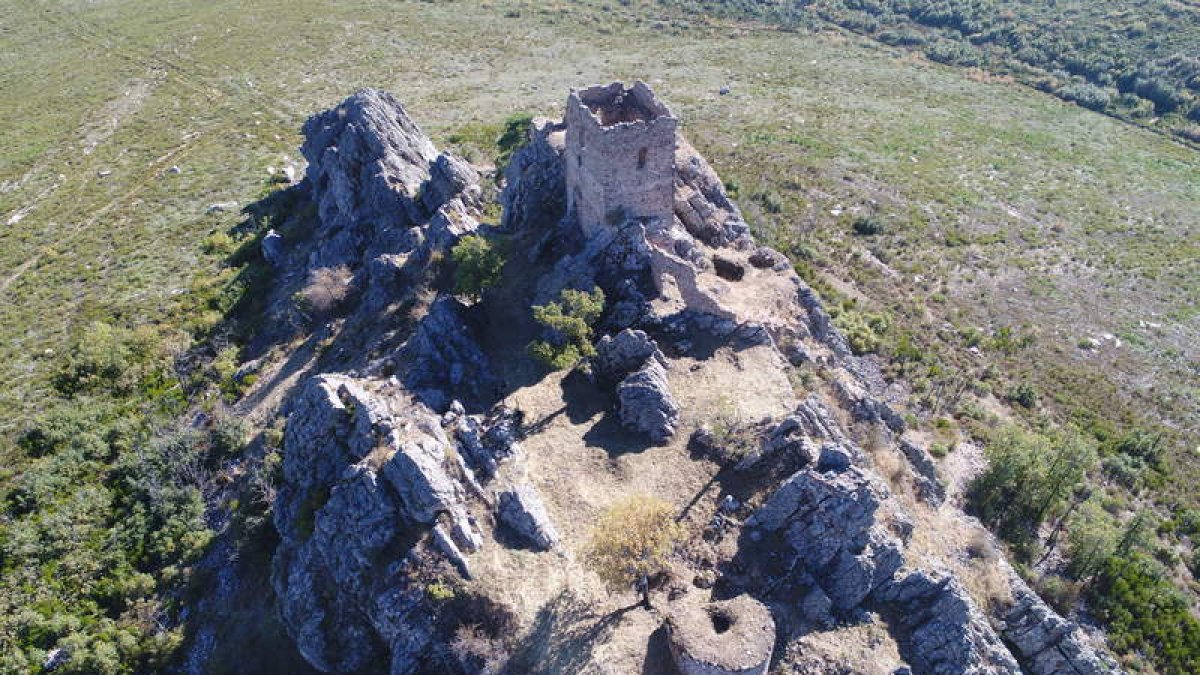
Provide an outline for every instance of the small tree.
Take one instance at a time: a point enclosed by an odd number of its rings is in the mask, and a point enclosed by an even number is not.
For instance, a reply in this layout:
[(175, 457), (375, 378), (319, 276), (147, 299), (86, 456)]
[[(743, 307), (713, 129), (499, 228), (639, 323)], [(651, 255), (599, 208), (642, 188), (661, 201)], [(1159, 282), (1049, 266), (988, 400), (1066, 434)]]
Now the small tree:
[(562, 291), (559, 301), (532, 307), (534, 320), (543, 327), (546, 337), (529, 345), (529, 352), (549, 367), (558, 370), (571, 367), (581, 359), (596, 354), (592, 341), (592, 326), (603, 311), (606, 297), (600, 288), (596, 287), (591, 292), (569, 289)]
[(601, 515), (585, 553), (588, 564), (612, 590), (617, 591), (632, 588), (641, 595), (641, 604), (649, 608), (649, 578), (665, 569), (670, 555), (683, 534), (683, 529), (674, 519), (674, 508), (663, 500), (648, 496), (633, 496), (618, 501)]
[(505, 260), (503, 249), (489, 240), (477, 235), (469, 235), (460, 239), (451, 250), (451, 256), (455, 265), (455, 293), (469, 296), (473, 300), (478, 300), (486, 289), (495, 285), (500, 281)]

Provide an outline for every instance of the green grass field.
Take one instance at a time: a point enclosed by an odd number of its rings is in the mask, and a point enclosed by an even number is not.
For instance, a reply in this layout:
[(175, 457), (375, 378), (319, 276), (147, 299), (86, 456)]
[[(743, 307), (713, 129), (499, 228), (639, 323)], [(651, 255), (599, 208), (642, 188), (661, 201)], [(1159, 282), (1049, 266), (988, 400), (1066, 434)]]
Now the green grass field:
[[(620, 79), (645, 78), (682, 118), (684, 131), (723, 176), (761, 237), (791, 254), (845, 317), (872, 312), (888, 319), (878, 349), (898, 362), (918, 394), (929, 395), (954, 378), (980, 380), (1000, 400), (1011, 387), (1027, 383), (1038, 391), (1038, 407), (1024, 413), (1030, 423), (1072, 420), (1100, 436), (1143, 425), (1163, 427), (1171, 440), (1175, 480), (1148, 497), (1171, 509), (1195, 502), (1200, 429), (1200, 154), (1169, 137), (1059, 100), (1003, 77), (943, 64), (831, 28), (808, 33), (684, 15), (654, 3), (414, 2), (314, 3), (281, 2), (7, 2), (0, 21), (0, 247), (0, 456), (11, 478), (26, 462), (12, 441), (51, 400), (50, 381), (73, 337), (96, 320), (127, 326), (181, 321), (171, 311), (197, 278), (214, 275), (220, 260), (202, 242), (242, 219), (236, 212), (209, 213), (210, 204), (255, 202), (268, 179), (267, 169), (297, 158), (303, 119), (367, 85), (393, 91), (436, 142), (486, 162), (504, 120), (518, 111), (558, 115), (569, 87)], [(866, 218), (882, 224), (882, 234), (856, 236), (853, 223)]]

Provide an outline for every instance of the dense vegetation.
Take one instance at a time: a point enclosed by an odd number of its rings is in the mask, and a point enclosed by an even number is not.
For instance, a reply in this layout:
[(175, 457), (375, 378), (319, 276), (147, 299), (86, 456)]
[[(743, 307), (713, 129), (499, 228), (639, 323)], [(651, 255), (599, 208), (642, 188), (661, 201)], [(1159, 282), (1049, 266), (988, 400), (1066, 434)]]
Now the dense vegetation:
[[(205, 244), (216, 255), (226, 255), (230, 265), (216, 275), (201, 272), (170, 314), (157, 324), (116, 325), (98, 321), (83, 326), (51, 376), (54, 396), (20, 434), (18, 446), (27, 459), (0, 491), (4, 512), (0, 534), (0, 672), (36, 672), (43, 668), (59, 673), (115, 674), (157, 671), (173, 658), (186, 637), (181, 614), (194, 586), (195, 566), (215, 536), (214, 524), (229, 517), (213, 510), (228, 465), (241, 455), (251, 430), (227, 409), (254, 377), (237, 372), (237, 313), (254, 314), (255, 299), (268, 275), (263, 264), (246, 265), (257, 256), (258, 240), (252, 233), (264, 231), (267, 220), (255, 218), (234, 237), (220, 231)], [(262, 528), (268, 505), (261, 494), (246, 503), (238, 525)]]
[[(987, 525), (1012, 545), (1017, 560), (1028, 574), (1032, 563), (1042, 563), (1057, 551), (1067, 560), (1062, 576), (1048, 575), (1035, 578), (1043, 595), (1065, 612), (1071, 610), (1082, 594), (1107, 626), (1114, 649), (1131, 656), (1132, 666), (1151, 665), (1163, 673), (1185, 673), (1200, 660), (1200, 621), (1191, 611), (1187, 599), (1170, 580), (1177, 560), (1175, 538), (1167, 537), (1161, 545), (1155, 535), (1155, 516), (1145, 509), (1129, 515), (1121, 502), (1094, 490), (1087, 480), (1102, 471), (1094, 441), (1070, 432), (1034, 433), (1008, 426), (992, 435), (987, 442), (988, 468), (972, 483), (969, 495), (971, 507)], [(1111, 447), (1103, 465), (1138, 466), (1129, 475), (1129, 481), (1152, 481), (1157, 461), (1157, 438), (1136, 430)], [(1181, 534), (1193, 539), (1199, 533), (1190, 522)]]
[(1168, 128), (1193, 141), (1200, 141), (1200, 10), (1193, 3), (1145, 0), (1062, 2), (975, 0), (784, 0), (780, 2), (758, 2), (754, 0), (662, 0), (667, 4), (729, 16), (763, 19), (790, 27), (811, 26), (821, 19), (892, 45), (919, 50), (933, 61), (1007, 74), (1080, 105), (1138, 122), (1157, 123), (1161, 117)]
[(455, 279), (454, 292), (478, 300), (487, 289), (495, 285), (500, 281), (505, 261), (505, 256), (502, 245), (478, 235), (471, 235), (462, 238), (451, 250), (451, 257), (455, 265)]

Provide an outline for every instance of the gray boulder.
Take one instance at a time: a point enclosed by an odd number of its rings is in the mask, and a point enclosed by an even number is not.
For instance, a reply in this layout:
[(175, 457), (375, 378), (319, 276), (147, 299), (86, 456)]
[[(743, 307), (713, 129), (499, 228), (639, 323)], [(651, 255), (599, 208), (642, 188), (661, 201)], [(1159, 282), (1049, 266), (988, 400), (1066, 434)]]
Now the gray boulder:
[(535, 549), (544, 551), (553, 548), (558, 542), (559, 536), (550, 519), (542, 501), (536, 490), (531, 485), (523, 484), (511, 490), (500, 492), (497, 501), (497, 517), (499, 522), (507, 526)]
[(670, 392), (665, 368), (658, 361), (651, 359), (639, 370), (626, 377), (617, 387), (617, 396), (619, 403), (619, 415), (622, 423), (627, 429), (647, 435), (654, 443), (664, 443), (674, 435), (679, 421), (680, 407)]
[(667, 361), (654, 340), (641, 330), (624, 329), (614, 336), (605, 335), (596, 345), (596, 354), (592, 360), (593, 370), (598, 378), (603, 381), (614, 382), (619, 381), (629, 374), (641, 368), (650, 358), (665, 366)]
[(850, 409), (855, 420), (860, 422), (884, 424), (888, 429), (896, 433), (902, 433), (906, 425), (902, 416), (893, 409), (890, 405), (870, 394), (853, 373), (844, 372), (835, 377), (833, 383), (835, 392), (842, 403)]
[(938, 675), (1008, 675), (1022, 671), (983, 615), (976, 607), (963, 587), (951, 576), (935, 576), (919, 570), (883, 587), (875, 594), (876, 601), (887, 606), (895, 619), (894, 627), (900, 635), (901, 653), (916, 672)]
[(423, 205), (430, 212), (434, 212), (444, 204), (460, 194), (468, 193), (469, 198), (478, 199), (480, 192), (479, 184), (480, 176), (466, 161), (446, 153), (442, 153), (429, 165), (430, 177), (423, 185), (420, 194)]

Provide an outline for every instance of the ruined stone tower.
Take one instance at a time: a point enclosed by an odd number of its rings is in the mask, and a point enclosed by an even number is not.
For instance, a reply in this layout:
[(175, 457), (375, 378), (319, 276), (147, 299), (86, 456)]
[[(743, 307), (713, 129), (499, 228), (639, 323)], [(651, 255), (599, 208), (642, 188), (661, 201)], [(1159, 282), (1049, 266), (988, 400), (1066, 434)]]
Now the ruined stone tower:
[(566, 110), (565, 170), (568, 212), (576, 214), (585, 235), (589, 237), (603, 228), (631, 218), (645, 220), (648, 227), (668, 225), (673, 217), (676, 133), (677, 119), (645, 83), (638, 81), (628, 88), (619, 82), (570, 92)]

